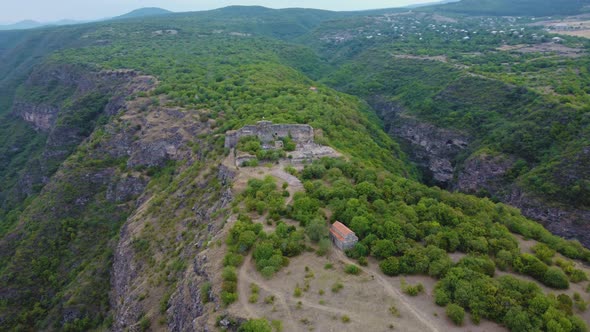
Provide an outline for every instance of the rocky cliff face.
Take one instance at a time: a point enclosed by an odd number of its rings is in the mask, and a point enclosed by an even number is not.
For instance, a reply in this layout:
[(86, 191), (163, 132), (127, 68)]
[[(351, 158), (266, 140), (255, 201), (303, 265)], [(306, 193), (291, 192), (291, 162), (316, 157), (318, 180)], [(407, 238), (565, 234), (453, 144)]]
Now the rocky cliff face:
[[(51, 108), (32, 103), (15, 103), (14, 113), (49, 135), (42, 156), (23, 173), (19, 190), (46, 181), (37, 204), (24, 211), (17, 227), (0, 241), (0, 260), (9, 272), (20, 277), (9, 280), (0, 280), (0, 297), (11, 303), (23, 303), (24, 297), (37, 299), (48, 294), (53, 298), (50, 304), (43, 302), (44, 309), (59, 320), (46, 323), (64, 326), (98, 318), (94, 315), (113, 316), (112, 331), (139, 331), (146, 320), (154, 327), (165, 324), (173, 331), (201, 330), (201, 324), (210, 320), (201, 295), (201, 285), (209, 280), (210, 261), (201, 252), (222, 228), (226, 210), (233, 199), (230, 188), (234, 173), (220, 164), (223, 143), (220, 137), (213, 135), (214, 122), (201, 122), (204, 111), (162, 107), (165, 102), (146, 98), (127, 98), (135, 93), (154, 87), (155, 79), (130, 71), (87, 73), (93, 79), (81, 78), (58, 70), (49, 75), (41, 74), (33, 80), (37, 84), (45, 84), (47, 76), (75, 86), (68, 99), (77, 100), (97, 91), (109, 94), (98, 114), (115, 115), (86, 138), (74, 125), (63, 126), (71, 110), (61, 104)], [(51, 279), (33, 280), (16, 272), (19, 266), (31, 266), (45, 259), (43, 249), (52, 241), (51, 265), (45, 268)], [(31, 170), (46, 170), (51, 160), (63, 160), (56, 173), (50, 176), (39, 172), (33, 176)], [(54, 114), (55, 121), (36, 121), (49, 113)], [(66, 146), (79, 143), (74, 154)], [(0, 317), (0, 326), (11, 317)], [(212, 296), (208, 296), (215, 303), (219, 301)], [(28, 231), (33, 226), (34, 234)]]
[(471, 138), (465, 134), (435, 126), (408, 115), (406, 110), (398, 104), (385, 102), (378, 99), (371, 103), (384, 121), (388, 133), (402, 144), (405, 151), (424, 173), (425, 182), (447, 188), (471, 194), (490, 196), (500, 201), (519, 208), (526, 217), (539, 221), (553, 233), (567, 238), (580, 240), (586, 247), (590, 247), (590, 227), (587, 223), (590, 218), (590, 211), (583, 210), (546, 201), (529, 193), (520, 186), (517, 180), (511, 179), (508, 175), (515, 165), (516, 157), (499, 154), (473, 153), (476, 147), (470, 146)]
[[(14, 202), (20, 201), (35, 192), (34, 188), (46, 184), (49, 177), (57, 168), (90, 133), (100, 115), (112, 116), (124, 108), (125, 98), (140, 91), (146, 91), (154, 86), (155, 79), (130, 70), (106, 71), (95, 72), (69, 65), (47, 66), (32, 73), (23, 86), (20, 94), (13, 103), (12, 114), (27, 122), (37, 130), (43, 132), (48, 136), (39, 158), (31, 159), (21, 174), (17, 185), (11, 192), (6, 194)], [(93, 109), (86, 109), (90, 103)]]
[(408, 153), (423, 172), (425, 178), (425, 182), (445, 188), (451, 186), (454, 180), (454, 173), (457, 166), (457, 156), (469, 147), (469, 137), (465, 134), (437, 127), (431, 124), (426, 123), (405, 114), (403, 109), (399, 104), (377, 101), (372, 104), (386, 124), (386, 131), (405, 145)]
[[(129, 169), (165, 169), (171, 163), (178, 163), (171, 183), (159, 185), (151, 184), (143, 191), (143, 182), (133, 177), (124, 178), (107, 189), (107, 199), (118, 200), (128, 196), (137, 197), (133, 211), (123, 225), (114, 253), (111, 277), (111, 293), (109, 297), (113, 318), (113, 331), (140, 331), (140, 321), (150, 321), (153, 327), (166, 324), (171, 331), (201, 331), (200, 321), (207, 320), (201, 293), (201, 285), (209, 280), (208, 259), (199, 253), (207, 246), (207, 242), (222, 229), (224, 212), (233, 198), (229, 189), (234, 174), (219, 164), (219, 160), (213, 155), (215, 137), (211, 133), (211, 123), (200, 121), (200, 111), (173, 109), (150, 105), (145, 113), (145, 99), (127, 103), (125, 115), (120, 118), (120, 126), (107, 126), (106, 131), (111, 138), (99, 146), (116, 158), (126, 158), (125, 167)], [(119, 193), (121, 188), (127, 188), (125, 192)]]
[(13, 105), (13, 109), (17, 115), (21, 117), (25, 121), (33, 125), (35, 129), (46, 132), (50, 131), (55, 125), (59, 111), (59, 108), (55, 106), (39, 104), (22, 100), (16, 100)]
[(500, 154), (492, 155), (484, 153), (480, 153), (469, 158), (464, 162), (463, 166), (458, 172), (456, 181), (453, 181), (453, 188), (463, 192), (471, 194), (486, 193), (494, 193), (494, 195), (502, 194), (501, 190), (509, 188), (510, 184), (506, 177), (508, 173), (513, 167), (515, 162), (515, 158)]

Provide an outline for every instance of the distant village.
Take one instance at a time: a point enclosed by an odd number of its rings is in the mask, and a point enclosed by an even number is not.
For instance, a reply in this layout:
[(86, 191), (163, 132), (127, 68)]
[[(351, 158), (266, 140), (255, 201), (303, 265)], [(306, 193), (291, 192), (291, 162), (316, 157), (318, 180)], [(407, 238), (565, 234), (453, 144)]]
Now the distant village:
[[(551, 37), (551, 33), (557, 33), (563, 31), (586, 29), (586, 25), (564, 23), (544, 25), (541, 19), (516, 17), (495, 17), (467, 18), (460, 21), (452, 17), (408, 11), (403, 13), (388, 14), (366, 18), (364, 24), (353, 29), (341, 30), (336, 28), (331, 31), (323, 31), (319, 39), (327, 43), (341, 43), (360, 38), (378, 41), (384, 41), (393, 39), (399, 41), (426, 41), (436, 38), (456, 42), (467, 42), (475, 38), (500, 38), (507, 43), (515, 42), (524, 43), (549, 42), (561, 43), (565, 40), (561, 37), (555, 36)], [(552, 18), (544, 18), (545, 21)]]

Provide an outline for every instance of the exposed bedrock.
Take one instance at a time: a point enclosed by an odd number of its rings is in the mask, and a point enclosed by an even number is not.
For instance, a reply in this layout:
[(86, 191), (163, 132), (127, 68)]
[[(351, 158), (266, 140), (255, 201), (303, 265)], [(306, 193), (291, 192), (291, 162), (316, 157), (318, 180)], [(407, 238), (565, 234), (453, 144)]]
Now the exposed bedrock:
[(590, 247), (590, 211), (579, 209), (554, 202), (538, 197), (522, 188), (517, 181), (509, 177), (509, 173), (518, 157), (495, 153), (477, 152), (478, 146), (472, 146), (473, 139), (467, 134), (439, 127), (411, 116), (401, 105), (377, 100), (372, 105), (384, 122), (388, 134), (397, 140), (413, 162), (417, 164), (423, 175), (424, 183), (471, 194), (488, 196), (520, 209), (525, 216), (541, 223), (554, 234), (570, 239), (577, 239), (587, 247)]

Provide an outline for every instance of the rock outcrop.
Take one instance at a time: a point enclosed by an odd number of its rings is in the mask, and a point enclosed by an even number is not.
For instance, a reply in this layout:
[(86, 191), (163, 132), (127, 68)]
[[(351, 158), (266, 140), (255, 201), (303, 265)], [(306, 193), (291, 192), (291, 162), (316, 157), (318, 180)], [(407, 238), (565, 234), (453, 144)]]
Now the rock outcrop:
[(59, 111), (58, 107), (50, 105), (39, 104), (22, 100), (18, 100), (14, 102), (13, 107), (14, 113), (21, 117), (25, 121), (33, 125), (38, 130), (46, 132), (50, 131), (55, 125)]
[[(211, 123), (200, 121), (199, 111), (169, 108), (144, 104), (148, 99), (144, 98), (125, 103), (126, 112), (118, 125), (112, 124), (103, 128), (109, 139), (101, 143), (100, 148), (114, 158), (126, 160), (121, 166), (129, 170), (138, 169), (160, 169), (176, 163), (174, 175), (179, 180), (162, 192), (162, 188), (148, 186), (144, 177), (133, 172), (107, 187), (107, 199), (117, 202), (128, 197), (135, 199), (134, 209), (122, 227), (114, 253), (111, 277), (111, 293), (109, 297), (114, 320), (112, 331), (139, 331), (139, 321), (149, 319), (155, 327), (164, 319), (170, 331), (202, 331), (199, 321), (208, 320), (201, 294), (201, 286), (209, 280), (209, 260), (200, 252), (205, 248), (205, 244), (221, 230), (223, 225), (223, 210), (229, 206), (233, 198), (230, 188), (234, 175), (230, 169), (221, 165), (211, 154), (214, 148)], [(168, 266), (176, 261), (179, 266), (171, 271)], [(138, 243), (146, 243), (145, 251), (138, 249)], [(164, 280), (154, 286), (155, 279)]]
[(518, 182), (510, 178), (510, 172), (513, 168), (517, 159), (515, 156), (474, 152), (470, 144), (471, 139), (468, 135), (447, 129), (440, 128), (411, 116), (403, 107), (397, 104), (378, 100), (372, 103), (385, 123), (387, 132), (402, 144), (402, 146), (412, 161), (416, 163), (423, 172), (425, 183), (470, 194), (487, 196), (520, 209), (523, 215), (541, 223), (554, 234), (570, 239), (576, 239), (586, 246), (590, 248), (590, 226), (587, 222), (590, 218), (590, 211), (575, 208), (537, 197), (520, 186)]
[(457, 179), (453, 184), (453, 188), (462, 192), (471, 194), (486, 193), (500, 194), (502, 187), (505, 191), (510, 185), (506, 178), (507, 174), (513, 167), (515, 162), (515, 158), (500, 154), (492, 155), (483, 153), (473, 156), (466, 160), (457, 175)]
[[(153, 77), (142, 75), (138, 72), (130, 70), (100, 71), (90, 71), (86, 68), (69, 65), (54, 65), (45, 67), (32, 73), (22, 87), (22, 91), (15, 100), (12, 107), (12, 114), (27, 122), (38, 131), (42, 132), (47, 138), (39, 158), (31, 159), (19, 176), (18, 185), (1, 195), (10, 198), (11, 201), (18, 202), (35, 192), (35, 188), (45, 185), (49, 177), (57, 168), (92, 131), (96, 121), (101, 115), (108, 116), (115, 115), (124, 108), (125, 98), (138, 92), (152, 89), (156, 81)], [(87, 111), (78, 109), (88, 107), (90, 98), (100, 100), (99, 109)], [(78, 120), (81, 115), (85, 117)], [(84, 115), (79, 113), (89, 112)]]
[(454, 178), (454, 173), (457, 166), (457, 156), (469, 147), (469, 137), (465, 134), (446, 129), (440, 128), (407, 115), (400, 105), (394, 103), (376, 102), (374, 106), (385, 123), (386, 131), (406, 147), (406, 151), (411, 158), (419, 167), (424, 175), (426, 183), (446, 188), (452, 185)]

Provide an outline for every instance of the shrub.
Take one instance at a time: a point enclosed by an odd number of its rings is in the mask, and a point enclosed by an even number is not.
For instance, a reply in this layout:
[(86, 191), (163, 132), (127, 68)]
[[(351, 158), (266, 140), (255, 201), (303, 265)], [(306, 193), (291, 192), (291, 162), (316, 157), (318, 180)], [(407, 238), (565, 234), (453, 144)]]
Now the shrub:
[(588, 277), (585, 271), (578, 269), (574, 269), (576, 270), (573, 270), (569, 277), (570, 277), (570, 281), (574, 283), (578, 283), (582, 281), (587, 281), (588, 279)]
[(349, 323), (350, 321), (350, 317), (346, 315), (343, 315), (341, 318), (342, 322), (345, 323)]
[(560, 289), (565, 289), (569, 288), (569, 282), (567, 277), (563, 271), (556, 267), (551, 267), (546, 270), (543, 282), (548, 286), (553, 288)]
[(457, 265), (463, 267), (471, 269), (471, 270), (485, 274), (489, 276), (494, 276), (495, 272), (495, 265), (493, 261), (487, 257), (483, 256), (471, 256), (471, 255), (463, 258), (459, 261)]
[(296, 285), (295, 289), (294, 290), (294, 296), (297, 297), (301, 297), (302, 295), (302, 290), (299, 285)]
[(346, 274), (356, 275), (360, 274), (361, 270), (358, 266), (351, 264), (350, 264), (346, 266), (344, 270)]
[(390, 314), (395, 317), (400, 317), (400, 315), (399, 311), (396, 306), (391, 306), (389, 309)]
[(263, 268), (262, 269), (260, 272), (263, 277), (267, 279), (271, 278), (273, 276), (276, 271), (277, 270), (273, 267), (271, 266), (267, 266)]
[(294, 167), (290, 166), (286, 166), (284, 170), (291, 175), (297, 175), (297, 171)]
[(448, 256), (441, 259), (436, 260), (432, 262), (431, 263), (429, 267), (428, 274), (433, 277), (438, 278), (442, 278), (448, 271), (453, 265), (453, 262)]
[(388, 257), (392, 256), (396, 254), (398, 250), (393, 242), (388, 240), (377, 240), (373, 245), (371, 251), (371, 255), (377, 258), (378, 259), (384, 259)]
[(271, 323), (272, 326), (275, 332), (282, 332), (283, 330), (283, 326), (282, 321), (278, 320), (273, 320)]
[(435, 303), (440, 306), (446, 306), (450, 301), (450, 296), (449, 292), (445, 289), (441, 287), (437, 287), (434, 292), (435, 298)]
[(233, 303), (237, 300), (238, 296), (238, 294), (237, 293), (227, 292), (223, 291), (221, 294), (222, 303), (226, 306), (227, 306)]
[(568, 295), (564, 294), (561, 294), (557, 296), (557, 300), (558, 302), (557, 307), (568, 315), (572, 315), (573, 313), (573, 306), (574, 302), (572, 300)]
[(150, 328), (151, 322), (150, 320), (147, 316), (143, 315), (139, 322), (140, 331), (146, 331)]
[(580, 311), (583, 312), (587, 310), (588, 306), (588, 302), (587, 302), (582, 298), (580, 294), (576, 292), (573, 297), (575, 307)]
[(446, 311), (447, 316), (453, 321), (453, 323), (459, 326), (463, 324), (465, 313), (464, 309), (460, 306), (452, 303), (447, 306)]
[(235, 268), (231, 266), (228, 266), (224, 268), (222, 272), (222, 277), (224, 281), (237, 281), (237, 275), (236, 270)]
[(366, 257), (360, 257), (358, 260), (359, 265), (363, 266), (367, 266), (368, 265), (368, 261)]
[(272, 328), (269, 322), (265, 319), (252, 319), (242, 324), (238, 330), (238, 332), (272, 332)]
[(209, 294), (211, 290), (212, 286), (210, 282), (206, 282), (202, 284), (200, 288), (200, 294), (201, 302), (205, 304), (206, 303), (210, 302), (211, 299), (210, 298)]
[(259, 286), (257, 284), (253, 283), (251, 283), (250, 288), (252, 294), (258, 294), (259, 292)]
[(318, 244), (318, 250), (316, 251), (317, 255), (321, 256), (325, 256), (330, 250), (332, 248), (332, 244), (330, 240), (328, 238), (324, 238), (320, 240)]
[(338, 282), (336, 283), (334, 283), (331, 289), (333, 291), (331, 292), (337, 293), (344, 287), (342, 283)]
[(543, 281), (548, 268), (546, 264), (533, 255), (527, 254), (522, 254), (514, 260), (514, 267), (517, 272), (523, 273), (527, 274), (540, 281)]
[(231, 266), (236, 267), (240, 266), (243, 260), (244, 259), (242, 255), (229, 252), (231, 253), (226, 254), (224, 258), (223, 265), (226, 266)]
[(402, 282), (402, 288), (403, 292), (411, 296), (416, 296), (424, 292), (424, 288), (423, 284), (419, 283), (415, 285), (408, 285), (404, 283), (406, 282)]
[(513, 256), (511, 252), (507, 250), (500, 250), (496, 255), (496, 264), (499, 269), (503, 271), (512, 266), (513, 258)]
[(400, 274), (400, 264), (398, 258), (394, 257), (390, 257), (381, 262), (379, 266), (383, 273), (389, 276), (396, 276)]
[(309, 238), (314, 242), (318, 242), (322, 239), (327, 237), (328, 233), (328, 227), (325, 221), (321, 218), (317, 218), (310, 221), (305, 228), (305, 231)]
[(538, 259), (549, 265), (552, 264), (552, 259), (555, 254), (555, 250), (554, 250), (550, 248), (546, 245), (541, 243), (539, 243), (532, 247), (532, 249)]

